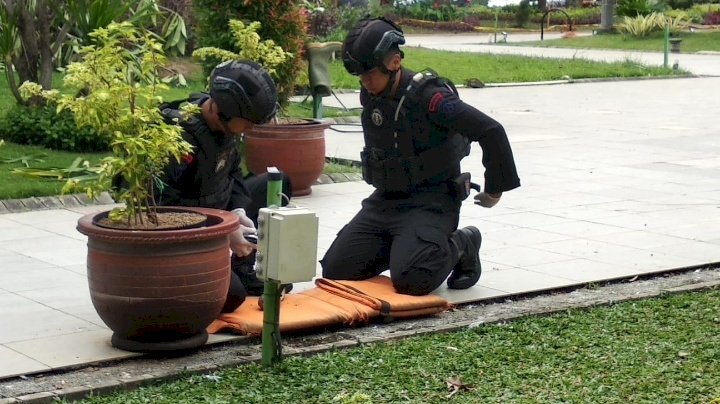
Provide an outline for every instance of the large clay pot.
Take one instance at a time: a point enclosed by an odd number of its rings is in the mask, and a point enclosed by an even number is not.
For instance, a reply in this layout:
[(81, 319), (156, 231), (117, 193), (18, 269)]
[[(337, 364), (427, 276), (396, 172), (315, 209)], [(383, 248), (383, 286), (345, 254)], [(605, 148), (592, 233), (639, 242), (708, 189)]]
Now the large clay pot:
[(277, 124), (273, 123), (255, 126), (244, 134), (245, 160), (248, 168), (254, 175), (266, 172), (267, 167), (274, 166), (287, 174), (291, 182), (293, 197), (311, 194), (311, 187), (322, 173), (325, 162), (325, 129), (329, 127), (330, 123), (317, 120), (305, 120), (290, 124)]
[(201, 208), (180, 208), (207, 215), (206, 225), (198, 228), (175, 230), (118, 230), (96, 226), (96, 221), (107, 214), (107, 212), (86, 215), (78, 220), (78, 231), (88, 236), (87, 274), (92, 302), (99, 316), (113, 332), (111, 344), (120, 349), (144, 352), (185, 350), (199, 347), (207, 341), (208, 336), (205, 329), (220, 313), (228, 292), (230, 277), (229, 234), (239, 227), (238, 217), (230, 212)]

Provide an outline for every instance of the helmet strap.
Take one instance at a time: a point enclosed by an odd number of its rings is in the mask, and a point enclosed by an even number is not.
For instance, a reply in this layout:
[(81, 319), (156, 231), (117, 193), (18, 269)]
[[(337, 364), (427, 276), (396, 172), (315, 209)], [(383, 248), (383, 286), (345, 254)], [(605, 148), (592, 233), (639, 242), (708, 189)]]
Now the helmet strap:
[(400, 83), (402, 74), (402, 71), (398, 69), (399, 70), (391, 71), (390, 74), (390, 81), (392, 82), (392, 86), (389, 95), (390, 98), (394, 97), (396, 93)]

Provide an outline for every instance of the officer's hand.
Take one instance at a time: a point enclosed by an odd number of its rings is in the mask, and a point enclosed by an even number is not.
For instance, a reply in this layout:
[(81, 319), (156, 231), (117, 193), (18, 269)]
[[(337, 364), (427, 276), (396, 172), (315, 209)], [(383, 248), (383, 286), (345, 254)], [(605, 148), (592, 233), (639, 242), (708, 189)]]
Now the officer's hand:
[(240, 228), (230, 234), (230, 248), (235, 254), (241, 257), (249, 255), (256, 247), (257, 245), (247, 240), (245, 236), (247, 234), (256, 234), (257, 232), (253, 222), (246, 215), (244, 209), (240, 208), (231, 211), (239, 217)]
[(496, 205), (499, 201), (501, 197), (502, 193), (498, 193), (490, 194), (483, 191), (478, 193), (474, 198), (476, 202), (474, 203), (486, 208), (491, 208)]

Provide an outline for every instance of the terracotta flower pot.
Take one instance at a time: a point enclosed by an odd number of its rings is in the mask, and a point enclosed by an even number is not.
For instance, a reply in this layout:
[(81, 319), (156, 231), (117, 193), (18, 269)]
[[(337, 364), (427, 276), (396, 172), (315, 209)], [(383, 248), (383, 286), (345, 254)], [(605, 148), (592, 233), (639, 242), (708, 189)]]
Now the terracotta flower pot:
[(268, 166), (274, 166), (287, 174), (291, 182), (293, 197), (311, 194), (311, 187), (322, 173), (325, 162), (325, 129), (329, 127), (331, 123), (315, 120), (304, 120), (297, 123), (287, 124), (273, 124), (257, 125), (244, 134), (245, 159), (248, 169), (255, 174), (265, 173)]
[(178, 208), (204, 214), (208, 217), (204, 227), (176, 230), (117, 230), (97, 226), (96, 221), (108, 213), (84, 215), (78, 222), (78, 231), (88, 236), (87, 270), (91, 298), (98, 315), (113, 332), (112, 345), (120, 349), (145, 352), (186, 350), (196, 348), (204, 344), (208, 337), (205, 329), (220, 313), (227, 295), (230, 279), (229, 234), (239, 227), (238, 217), (227, 211), (201, 208)]

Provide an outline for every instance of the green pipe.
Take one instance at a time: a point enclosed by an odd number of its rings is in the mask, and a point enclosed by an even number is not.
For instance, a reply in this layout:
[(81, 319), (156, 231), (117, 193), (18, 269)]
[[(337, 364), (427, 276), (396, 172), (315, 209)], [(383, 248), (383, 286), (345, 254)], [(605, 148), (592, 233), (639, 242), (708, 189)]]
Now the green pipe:
[[(262, 365), (271, 365), (279, 362), (282, 358), (282, 348), (279, 323), (280, 301), (280, 282), (276, 280), (267, 279), (264, 284), (263, 309), (262, 355)], [(282, 196), (282, 174), (275, 169), (273, 170), (268, 170), (267, 205), (270, 208), (277, 208), (281, 206)]]
[(668, 68), (669, 62), (668, 63), (669, 55), (669, 32), (670, 34), (669, 24), (666, 24), (664, 34), (664, 68)]

